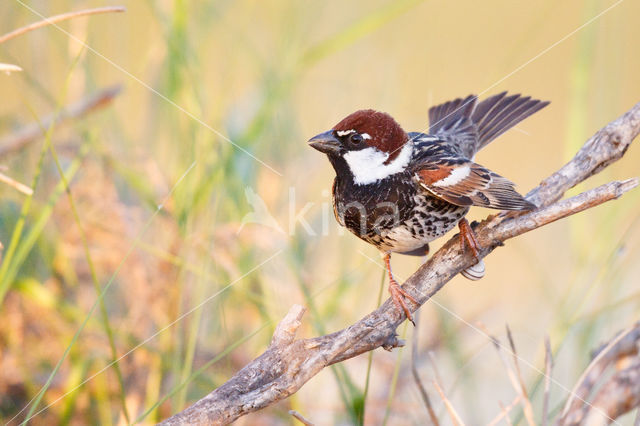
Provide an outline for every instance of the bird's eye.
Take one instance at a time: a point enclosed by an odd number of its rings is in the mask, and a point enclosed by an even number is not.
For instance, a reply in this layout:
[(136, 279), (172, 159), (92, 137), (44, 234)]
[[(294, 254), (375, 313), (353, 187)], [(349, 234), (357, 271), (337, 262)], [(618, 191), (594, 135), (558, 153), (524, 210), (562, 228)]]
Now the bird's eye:
[(357, 133), (354, 133), (350, 135), (350, 140), (352, 143), (357, 145), (358, 144), (363, 141), (363, 136)]

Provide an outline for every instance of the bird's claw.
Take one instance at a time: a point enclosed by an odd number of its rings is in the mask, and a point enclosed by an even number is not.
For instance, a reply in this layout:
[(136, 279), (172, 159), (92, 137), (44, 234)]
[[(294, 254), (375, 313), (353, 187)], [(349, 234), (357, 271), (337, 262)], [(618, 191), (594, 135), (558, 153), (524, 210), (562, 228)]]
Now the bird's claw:
[(466, 219), (462, 219), (459, 223), (460, 234), (460, 242), (462, 251), (464, 252), (467, 246), (470, 249), (478, 264), (481, 259), (479, 254), (480, 250), (480, 246), (475, 236), (475, 233), (471, 227)]
[(394, 280), (391, 280), (389, 287), (389, 291), (391, 295), (393, 301), (396, 306), (404, 312), (407, 318), (414, 326), (416, 325), (413, 319), (413, 317), (405, 301), (407, 299), (418, 307), (419, 303), (409, 294)]

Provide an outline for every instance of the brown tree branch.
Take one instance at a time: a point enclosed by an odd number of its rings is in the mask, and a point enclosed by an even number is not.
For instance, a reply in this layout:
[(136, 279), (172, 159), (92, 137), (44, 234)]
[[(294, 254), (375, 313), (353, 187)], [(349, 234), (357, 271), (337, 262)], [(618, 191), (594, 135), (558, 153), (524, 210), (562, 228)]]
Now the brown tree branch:
[(626, 413), (636, 407), (640, 404), (640, 361), (637, 360), (628, 367), (614, 374), (598, 393), (592, 404), (593, 407), (596, 407), (605, 413), (606, 417), (602, 417), (600, 410), (591, 409), (588, 413), (585, 424), (602, 424), (596, 420), (609, 419), (614, 419)]
[[(296, 340), (294, 336), (303, 312), (303, 307), (295, 305), (279, 326), (270, 345), (265, 352), (238, 372), (227, 382), (187, 409), (164, 421), (164, 425), (193, 424), (226, 424), (248, 413), (268, 406), (291, 395), (326, 366), (343, 361), (379, 347), (392, 347), (400, 345), (394, 330), (405, 318), (388, 299), (382, 306), (351, 326), (331, 334), (314, 338)], [(640, 130), (640, 102), (621, 117), (608, 125), (589, 139), (573, 159), (529, 193), (528, 197), (541, 208), (528, 213), (503, 213), (489, 217), (474, 228), (481, 247), (480, 257), (484, 257), (509, 239), (568, 216), (617, 198), (639, 184), (637, 179), (611, 182), (568, 199), (557, 202), (567, 190), (594, 174), (621, 157)], [(453, 237), (405, 282), (403, 287), (422, 305), (456, 275), (476, 261), (471, 254), (462, 252), (457, 237)]]

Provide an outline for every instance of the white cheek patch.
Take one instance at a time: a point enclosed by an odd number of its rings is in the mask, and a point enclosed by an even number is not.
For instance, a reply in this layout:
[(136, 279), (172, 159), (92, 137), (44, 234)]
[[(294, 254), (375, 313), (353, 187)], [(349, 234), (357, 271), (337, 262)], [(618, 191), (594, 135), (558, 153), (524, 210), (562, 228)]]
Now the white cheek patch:
[(471, 170), (469, 165), (453, 169), (450, 175), (445, 178), (435, 182), (431, 185), (438, 187), (449, 186), (455, 185), (465, 179), (469, 175)]
[(348, 135), (352, 133), (355, 133), (355, 130), (351, 129), (352, 130), (338, 131), (336, 132), (338, 136), (342, 137)]
[(384, 164), (388, 158), (389, 154), (372, 147), (356, 151), (350, 151), (345, 154), (344, 158), (348, 165), (353, 175), (354, 183), (361, 185), (371, 184), (395, 174), (403, 171), (410, 161), (413, 150), (413, 144), (407, 143), (402, 149), (396, 158), (388, 164)]

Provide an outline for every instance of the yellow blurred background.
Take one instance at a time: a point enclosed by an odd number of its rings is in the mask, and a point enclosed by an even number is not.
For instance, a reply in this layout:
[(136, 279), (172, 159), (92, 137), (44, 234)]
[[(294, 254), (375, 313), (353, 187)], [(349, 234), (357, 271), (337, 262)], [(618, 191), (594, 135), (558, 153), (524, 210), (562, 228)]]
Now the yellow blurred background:
[[(505, 90), (551, 101), (551, 105), (508, 132), (478, 155), (477, 161), (515, 182), (523, 194), (567, 161), (588, 137), (640, 100), (640, 58), (638, 54), (640, 3), (633, 1), (323, 1), (5, 1), (0, 3), (0, 35), (54, 14), (102, 6), (126, 5), (127, 12), (78, 18), (30, 32), (0, 45), (0, 62), (19, 65), (24, 71), (0, 76), (0, 145), (23, 127), (109, 86), (122, 85), (120, 95), (102, 109), (62, 123), (15, 152), (0, 155), (0, 172), (36, 189), (32, 198), (0, 182), (0, 363), (0, 419), (15, 424), (25, 419), (43, 385), (48, 387), (32, 414), (32, 424), (95, 424), (152, 423), (165, 418), (207, 394), (267, 347), (274, 326), (295, 302), (309, 307), (300, 336), (312, 336), (346, 327), (376, 307), (383, 269), (377, 251), (336, 226), (328, 196), (334, 174), (327, 160), (305, 142), (358, 108), (374, 108), (391, 113), (407, 131), (426, 131), (428, 107), (472, 93), (485, 97)], [(513, 330), (521, 367), (539, 421), (544, 337), (549, 334), (555, 357), (551, 401), (554, 416), (590, 359), (590, 350), (639, 317), (640, 192), (635, 190), (618, 200), (515, 239), (486, 259), (487, 277), (474, 284), (458, 276), (421, 309), (417, 366), (444, 425), (450, 420), (434, 387), (430, 351), (448, 398), (467, 425), (487, 424), (517, 396), (486, 332), (506, 342), (505, 323)], [(428, 417), (410, 373), (410, 350), (373, 353), (368, 389), (368, 357), (363, 355), (320, 373), (290, 399), (242, 419), (239, 424), (295, 424), (287, 410), (294, 409), (318, 424), (426, 424)], [(639, 174), (640, 150), (633, 145), (624, 158), (570, 193)], [(421, 264), (418, 258), (393, 256), (397, 278), (407, 278)], [(411, 342), (416, 331), (402, 324), (398, 332)], [(478, 208), (469, 215), (479, 220), (492, 212)], [(516, 407), (510, 420), (524, 422)], [(107, 286), (100, 304), (98, 293)]]

